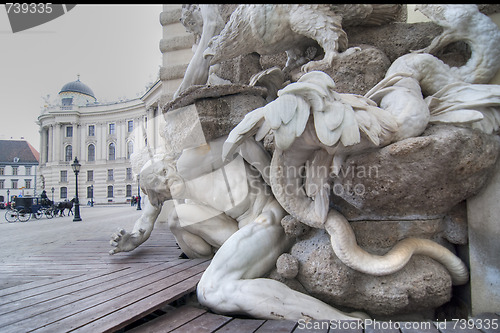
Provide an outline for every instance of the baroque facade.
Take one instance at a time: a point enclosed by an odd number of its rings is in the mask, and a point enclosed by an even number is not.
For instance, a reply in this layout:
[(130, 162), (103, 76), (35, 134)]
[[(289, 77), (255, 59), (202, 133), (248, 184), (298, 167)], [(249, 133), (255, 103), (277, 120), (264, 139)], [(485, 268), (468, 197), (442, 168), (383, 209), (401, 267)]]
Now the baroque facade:
[(79, 79), (64, 85), (59, 93), (59, 100), (57, 104), (44, 107), (38, 121), (40, 128), (40, 178), (38, 184), (40, 191), (45, 190), (48, 196), (55, 201), (71, 200), (75, 195), (75, 176), (70, 164), (77, 158), (81, 165), (78, 181), (80, 203), (84, 204), (92, 201), (97, 204), (129, 202), (132, 196), (138, 195), (137, 177), (133, 174), (130, 159), (132, 153), (145, 147), (146, 143), (153, 148), (160, 145), (159, 128), (162, 117), (159, 117), (158, 102), (162, 84), (157, 80), (141, 98), (113, 103), (98, 103), (93, 91)]

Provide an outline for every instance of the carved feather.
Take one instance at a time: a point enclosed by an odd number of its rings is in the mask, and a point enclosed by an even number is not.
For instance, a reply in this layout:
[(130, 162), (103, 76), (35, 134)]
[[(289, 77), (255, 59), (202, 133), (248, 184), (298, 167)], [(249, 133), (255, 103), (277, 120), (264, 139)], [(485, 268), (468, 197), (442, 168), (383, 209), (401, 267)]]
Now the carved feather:
[(428, 104), (431, 115), (430, 123), (450, 123), (463, 124), (472, 123), (472, 127), (479, 129), (488, 134), (496, 132), (500, 127), (500, 85), (480, 84), (474, 84), (458, 82), (444, 87), (435, 94), (424, 99)]

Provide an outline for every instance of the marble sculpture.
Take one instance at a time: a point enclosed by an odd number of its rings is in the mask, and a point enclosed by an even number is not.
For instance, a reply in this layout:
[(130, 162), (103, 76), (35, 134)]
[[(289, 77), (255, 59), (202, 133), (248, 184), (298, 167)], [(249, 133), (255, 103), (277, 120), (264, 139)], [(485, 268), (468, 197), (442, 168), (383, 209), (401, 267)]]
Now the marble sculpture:
[[(147, 240), (165, 201), (174, 199), (178, 203), (169, 216), (169, 225), (181, 248), (191, 258), (200, 257), (213, 258), (197, 288), (198, 301), (216, 313), (249, 315), (257, 318), (282, 319), (361, 319), (369, 316), (361, 311), (345, 311), (266, 276), (295, 242), (295, 236), (285, 233), (282, 222), (291, 218), (309, 227), (327, 231), (333, 251), (343, 264), (366, 275), (380, 276), (397, 273), (417, 254), (430, 257), (445, 267), (455, 285), (468, 283), (468, 269), (459, 257), (448, 248), (432, 240), (412, 237), (401, 240), (385, 255), (372, 254), (360, 247), (349, 221), (331, 205), (332, 185), (347, 157), (375, 151), (406, 139), (418, 137), (432, 124), (442, 124), (469, 128), (493, 135), (499, 133), (500, 86), (487, 84), (500, 67), (500, 30), (488, 17), (479, 12), (476, 5), (419, 5), (418, 9), (444, 29), (427, 48), (403, 55), (394, 61), (381, 81), (363, 96), (335, 91), (335, 81), (320, 69), (329, 65), (340, 55), (347, 56), (357, 48), (347, 48), (347, 37), (342, 25), (369, 23), (384, 24), (393, 20), (400, 7), (396, 5), (241, 5), (235, 9), (226, 25), (217, 6), (197, 6), (196, 29), (201, 37), (177, 97), (189, 86), (206, 84), (210, 66), (246, 53), (273, 54), (286, 51), (288, 58), (284, 69), (273, 68), (259, 74), (252, 82), (272, 77), (275, 93), (267, 104), (248, 113), (229, 134), (200, 147), (187, 149), (178, 155), (147, 155), (140, 171), (141, 187), (149, 199), (149, 204), (131, 232), (121, 230), (113, 236), (111, 254), (132, 250)], [(464, 41), (471, 47), (471, 57), (464, 66), (451, 67), (430, 53), (454, 41)], [(324, 58), (313, 61), (303, 55), (306, 48), (317, 44), (324, 50)], [(300, 80), (285, 83), (286, 72), (303, 64)], [(271, 155), (260, 142), (272, 135), (275, 148)], [(330, 171), (322, 175), (314, 171), (323, 168)]]

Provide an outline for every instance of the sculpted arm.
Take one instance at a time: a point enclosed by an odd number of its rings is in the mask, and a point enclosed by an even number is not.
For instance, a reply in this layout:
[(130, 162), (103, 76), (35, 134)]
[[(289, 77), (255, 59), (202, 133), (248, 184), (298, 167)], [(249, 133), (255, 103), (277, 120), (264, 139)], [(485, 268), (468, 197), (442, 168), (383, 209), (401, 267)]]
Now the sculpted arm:
[(131, 232), (127, 232), (123, 229), (120, 229), (117, 233), (112, 235), (110, 243), (114, 248), (108, 254), (114, 254), (120, 252), (128, 252), (133, 250), (146, 241), (150, 236), (157, 218), (161, 211), (162, 205), (155, 206), (148, 202), (146, 202), (142, 215), (135, 223)]

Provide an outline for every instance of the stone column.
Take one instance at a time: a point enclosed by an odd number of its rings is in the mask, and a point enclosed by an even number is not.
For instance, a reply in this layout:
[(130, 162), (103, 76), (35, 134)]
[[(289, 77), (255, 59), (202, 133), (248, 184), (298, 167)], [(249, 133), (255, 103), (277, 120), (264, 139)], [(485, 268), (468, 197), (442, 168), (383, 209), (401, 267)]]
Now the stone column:
[(44, 164), (47, 163), (47, 158), (48, 154), (47, 147), (47, 138), (48, 128), (46, 127), (41, 127), (43, 128), (39, 131), (40, 137), (40, 164)]
[(100, 144), (99, 151), (100, 151), (99, 155), (99, 159), (102, 160), (106, 160), (107, 158), (107, 139), (106, 141), (107, 135), (107, 123), (103, 122), (105, 123), (101, 123), (97, 126), (99, 127)]
[(468, 219), (469, 245), (471, 292), (472, 316), (485, 312), (496, 313), (500, 313), (500, 224), (499, 220), (500, 214), (500, 206), (498, 201), (500, 196), (500, 161), (497, 161), (496, 168), (490, 181), (480, 193), (467, 201)]
[(53, 161), (57, 163), (62, 160), (61, 155), (61, 146), (62, 142), (61, 131), (61, 123), (56, 122), (54, 126), (55, 126), (54, 132), (52, 145), (54, 150), (53, 159)]
[(71, 123), (73, 130), (71, 142), (72, 148), (72, 162), (76, 156), (80, 162), (81, 160), (82, 162), (82, 156), (80, 155), (79, 146), (78, 128), (78, 124), (74, 122), (75, 123)]

